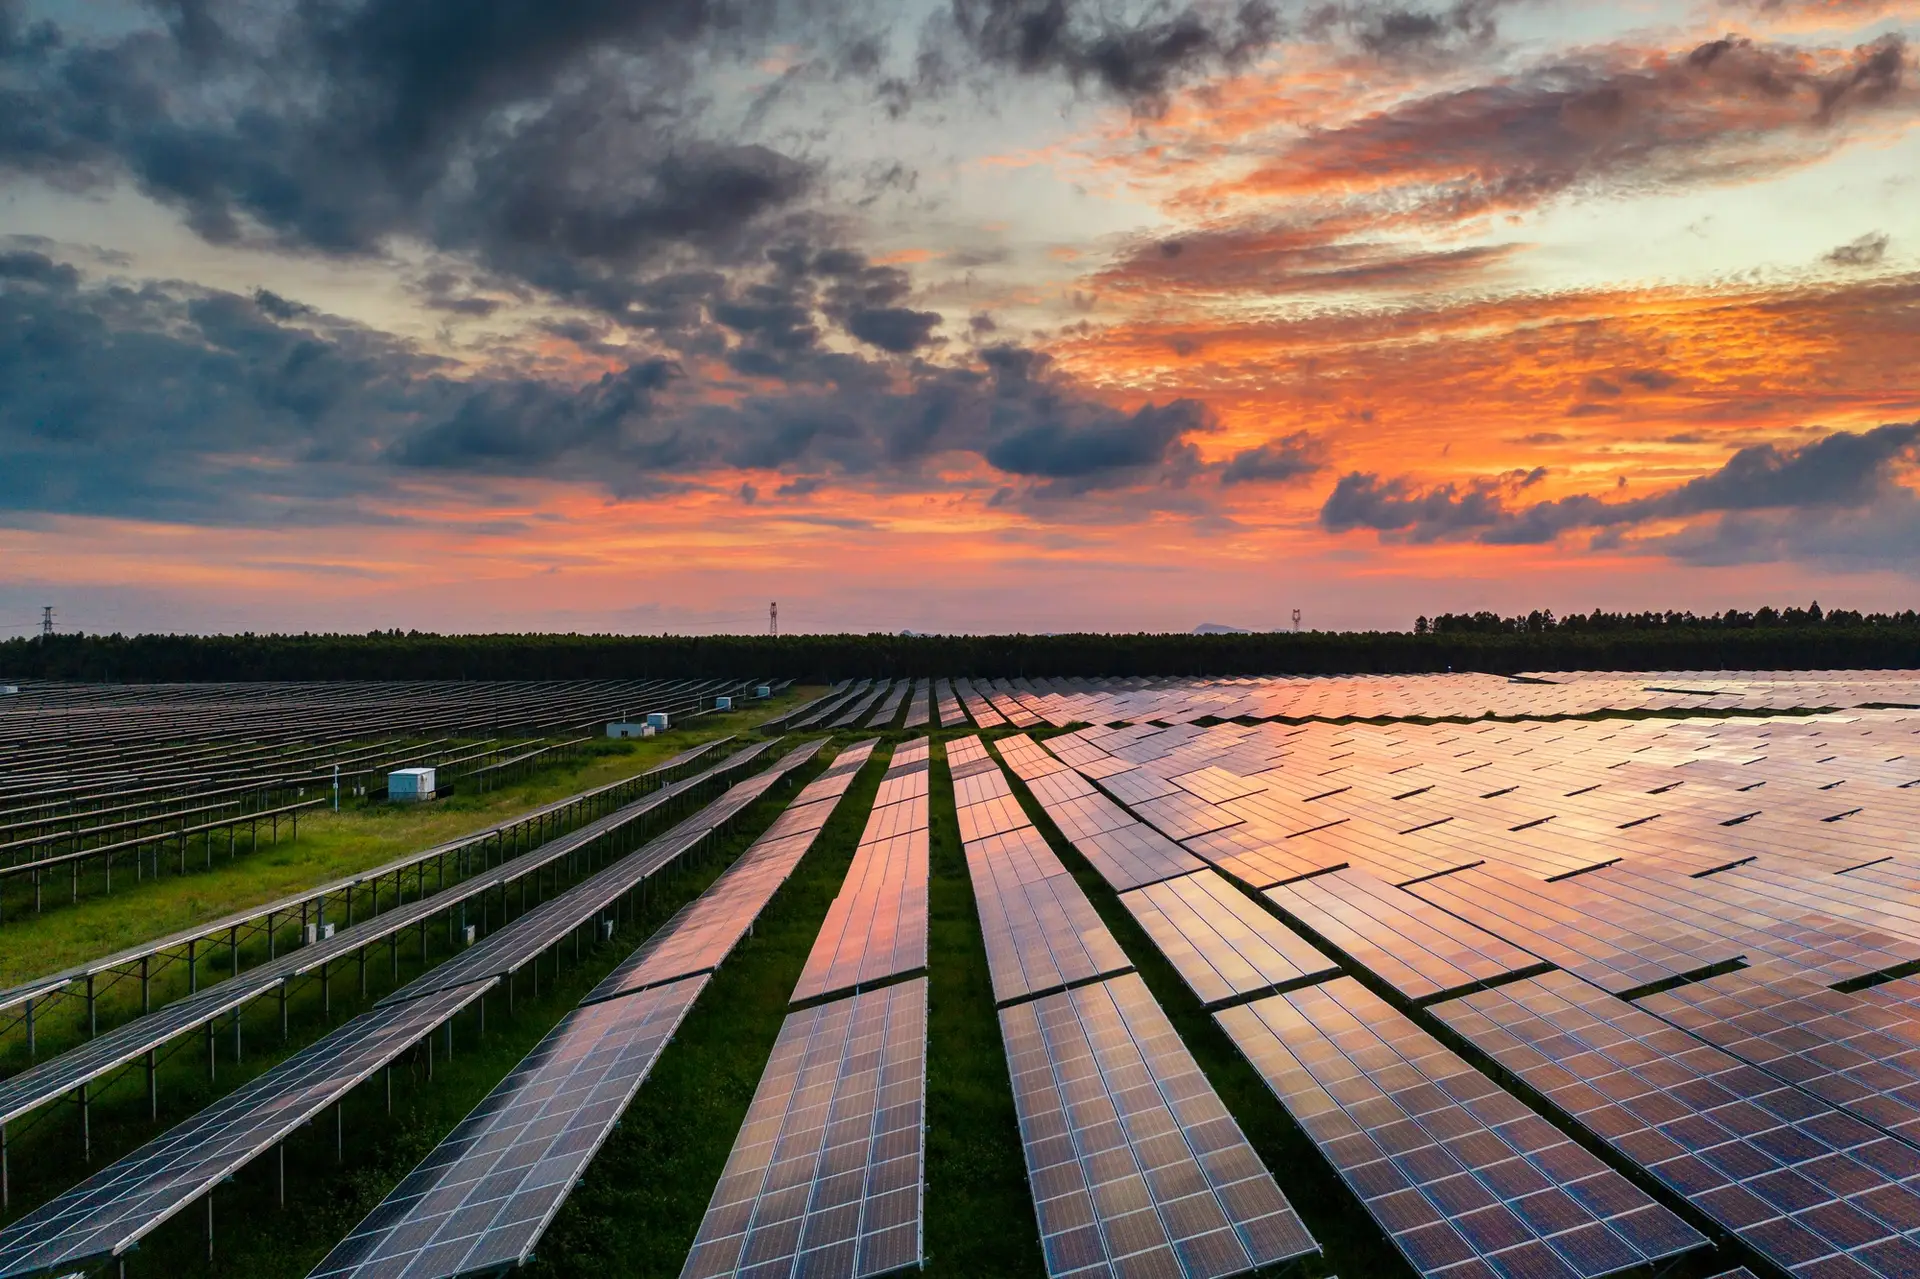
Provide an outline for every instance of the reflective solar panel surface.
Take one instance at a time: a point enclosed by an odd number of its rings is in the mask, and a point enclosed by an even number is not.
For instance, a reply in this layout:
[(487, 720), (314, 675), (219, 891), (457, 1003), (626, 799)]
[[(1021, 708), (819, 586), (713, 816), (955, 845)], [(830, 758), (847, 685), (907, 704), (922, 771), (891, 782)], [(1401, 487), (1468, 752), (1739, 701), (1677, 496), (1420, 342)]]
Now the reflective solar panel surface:
[(916, 978), (788, 1015), (682, 1272), (683, 1279), (709, 1279), (737, 1275), (854, 1279), (917, 1265), (922, 1258), (926, 979)]
[(1920, 1271), (1920, 1151), (1568, 974), (1552, 973), (1436, 1005), (1433, 1014), (1548, 1099), (1550, 1103), (1774, 1263), (1795, 1273), (1862, 1273), (1890, 1278)]
[(1541, 967), (1541, 959), (1442, 911), (1406, 891), (1384, 883), (1362, 871), (1350, 868), (1268, 889), (1263, 895), (1287, 915), (1413, 1000), (1422, 1000)]
[[(587, 1001), (606, 998), (715, 968), (728, 956), (812, 846), (852, 782), (856, 771), (840, 767), (836, 767), (804, 788), (785, 812), (700, 896), (685, 906), (634, 955), (615, 968), (590, 994)], [(854, 749), (860, 764), (871, 754), (871, 742)]]
[[(954, 796), (997, 1004), (1003, 1004), (1129, 969), (1131, 965), (1080, 888), (1021, 810), (1002, 771), (989, 760), (990, 767), (956, 783)], [(977, 738), (967, 737), (950, 744), (948, 758), (985, 758)]]
[(925, 738), (898, 747), (882, 782), (883, 787), (896, 783), (896, 802), (872, 810), (841, 889), (830, 908), (792, 996), (794, 1003), (830, 996), (926, 967), (929, 830), (927, 750)]
[(118, 1254), (315, 1116), (490, 989), (490, 979), (368, 1011), (75, 1187), (15, 1221), (0, 1233), (0, 1275), (37, 1273)]
[(1121, 894), (1121, 901), (1203, 1004), (1213, 1006), (1239, 997), (1336, 975), (1339, 970), (1330, 959), (1210, 869)]
[(710, 977), (703, 975), (581, 1007), (566, 1017), (341, 1244), (310, 1273), (317, 1279), (429, 1279), (488, 1272), (524, 1263), (570, 1190), (598, 1151)]
[(1647, 1265), (1706, 1244), (1696, 1231), (1547, 1123), (1350, 977), (1222, 1011), (1215, 1018), (1408, 1261), (1422, 1276), (1525, 1275), (1595, 1277)]
[(1319, 1251), (1316, 1244), (1137, 976), (1125, 975), (1005, 1008), (1000, 1018), (1048, 1276), (1231, 1275)]

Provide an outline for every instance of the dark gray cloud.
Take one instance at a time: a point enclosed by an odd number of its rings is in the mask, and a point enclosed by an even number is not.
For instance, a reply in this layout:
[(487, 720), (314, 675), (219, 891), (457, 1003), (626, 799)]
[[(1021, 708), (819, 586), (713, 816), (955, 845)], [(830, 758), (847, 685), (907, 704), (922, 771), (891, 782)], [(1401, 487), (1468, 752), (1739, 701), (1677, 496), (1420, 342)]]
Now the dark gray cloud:
[[(1129, 102), (1145, 112), (1160, 108), (1171, 91), (1191, 81), (1236, 69), (1267, 49), (1282, 33), (1280, 18), (1269, 0), (1196, 0), (1179, 7), (1162, 3), (1123, 5), (1074, 0), (952, 0), (950, 15), (953, 42), (983, 64), (1027, 75), (1059, 76)], [(937, 58), (945, 44), (937, 41), (932, 47)]]
[(1318, 441), (1304, 432), (1297, 432), (1240, 452), (1227, 461), (1221, 473), (1221, 482), (1227, 486), (1251, 482), (1287, 482), (1317, 473), (1324, 467), (1324, 451)]
[(1865, 234), (1846, 244), (1838, 246), (1824, 255), (1824, 260), (1832, 265), (1861, 268), (1878, 266), (1883, 260), (1890, 244), (1890, 236), (1883, 232)]
[[(1826, 556), (1836, 556), (1842, 543), (1835, 530), (1908, 525), (1915, 499), (1897, 480), (1902, 468), (1920, 460), (1920, 423), (1890, 424), (1859, 433), (1838, 431), (1793, 449), (1769, 443), (1741, 448), (1718, 470), (1649, 497), (1610, 502), (1587, 494), (1525, 504), (1519, 496), (1546, 476), (1544, 468), (1422, 488), (1409, 478), (1355, 472), (1341, 477), (1320, 511), (1321, 526), (1335, 534), (1368, 529), (1397, 540), (1422, 543), (1446, 540), (1472, 540), (1487, 544), (1543, 544), (1574, 530), (1601, 530), (1614, 541), (1634, 527), (1669, 520), (1697, 521), (1686, 531), (1647, 544), (1697, 558), (1724, 554), (1745, 530), (1772, 529), (1775, 533), (1755, 546), (1778, 544), (1798, 536), (1793, 530), (1827, 529)], [(1856, 557), (1885, 557), (1884, 550), (1862, 542), (1852, 548)]]
[[(1120, 410), (1088, 397), (1036, 352), (1013, 346), (989, 347), (975, 364), (891, 363), (818, 350), (799, 313), (762, 298), (756, 319), (732, 319), (787, 380), (738, 382), (717, 398), (668, 353), (633, 356), (618, 370), (582, 381), (458, 368), (405, 343), (264, 290), (250, 297), (178, 283), (99, 284), (35, 251), (10, 251), (0, 256), (0, 510), (249, 525), (381, 518), (367, 513), (406, 503), (417, 480), (470, 491), (493, 477), (541, 477), (590, 484), (621, 496), (682, 490), (733, 469), (768, 469), (793, 476), (777, 495), (799, 497), (838, 477), (874, 488), (924, 488), (965, 454), (1046, 496), (1178, 484), (1201, 471), (1191, 436), (1214, 429), (1210, 415), (1189, 400)], [(803, 253), (793, 261), (873, 285), (870, 265), (854, 254), (826, 265)], [(862, 305), (857, 287), (843, 302)]]
[(1341, 36), (1365, 53), (1384, 59), (1431, 59), (1453, 57), (1491, 47), (1498, 37), (1497, 13), (1507, 0), (1455, 0), (1451, 4), (1435, 7), (1389, 3), (1326, 4), (1308, 12), (1303, 23), (1307, 33), (1323, 38)]

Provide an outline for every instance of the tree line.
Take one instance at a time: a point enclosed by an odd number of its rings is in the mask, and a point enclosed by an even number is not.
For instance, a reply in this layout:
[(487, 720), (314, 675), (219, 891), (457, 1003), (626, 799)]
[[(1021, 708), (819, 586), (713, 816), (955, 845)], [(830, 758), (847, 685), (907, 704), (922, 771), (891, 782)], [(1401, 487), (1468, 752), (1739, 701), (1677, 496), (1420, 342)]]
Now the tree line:
[(397, 630), (366, 634), (110, 635), (65, 634), (0, 642), (0, 681), (30, 679), (99, 681), (428, 680), (711, 678), (825, 680), (868, 677), (1167, 676), (1565, 670), (1920, 668), (1920, 616), (1821, 612), (1816, 607), (1699, 617), (1689, 614), (1451, 615), (1419, 620), (1412, 631), (1192, 634), (657, 636), (558, 634), (445, 635)]

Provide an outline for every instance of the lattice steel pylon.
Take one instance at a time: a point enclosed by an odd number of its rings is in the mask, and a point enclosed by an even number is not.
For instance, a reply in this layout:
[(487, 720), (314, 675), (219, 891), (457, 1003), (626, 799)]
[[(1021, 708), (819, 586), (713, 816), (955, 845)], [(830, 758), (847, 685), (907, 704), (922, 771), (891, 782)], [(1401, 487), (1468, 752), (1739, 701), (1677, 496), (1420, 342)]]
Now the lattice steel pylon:
[(1302, 610), (1296, 606), (1291, 612), (1291, 617), (1293, 629), (1296, 633), (1300, 630), (1302, 617)]
[(54, 606), (43, 606), (43, 614), (41, 626), (41, 634), (43, 638), (52, 636), (54, 632), (54, 621), (55, 613)]
[(769, 603), (769, 636), (778, 636), (778, 608), (777, 601)]

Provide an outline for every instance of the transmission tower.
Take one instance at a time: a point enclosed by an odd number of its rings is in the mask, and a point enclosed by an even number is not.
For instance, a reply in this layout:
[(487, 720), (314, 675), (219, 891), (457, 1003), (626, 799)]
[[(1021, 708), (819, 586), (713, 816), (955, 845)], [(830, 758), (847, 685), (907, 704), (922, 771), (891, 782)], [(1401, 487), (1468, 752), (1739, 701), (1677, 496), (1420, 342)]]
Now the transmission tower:
[(777, 637), (779, 633), (778, 628), (778, 608), (777, 601), (769, 603), (769, 635)]
[(1296, 607), (1292, 609), (1291, 614), (1293, 629), (1296, 633), (1300, 630), (1302, 617), (1302, 610)]
[(44, 606), (41, 627), (41, 635), (43, 639), (53, 636), (54, 631), (54, 623), (55, 611), (53, 606)]

